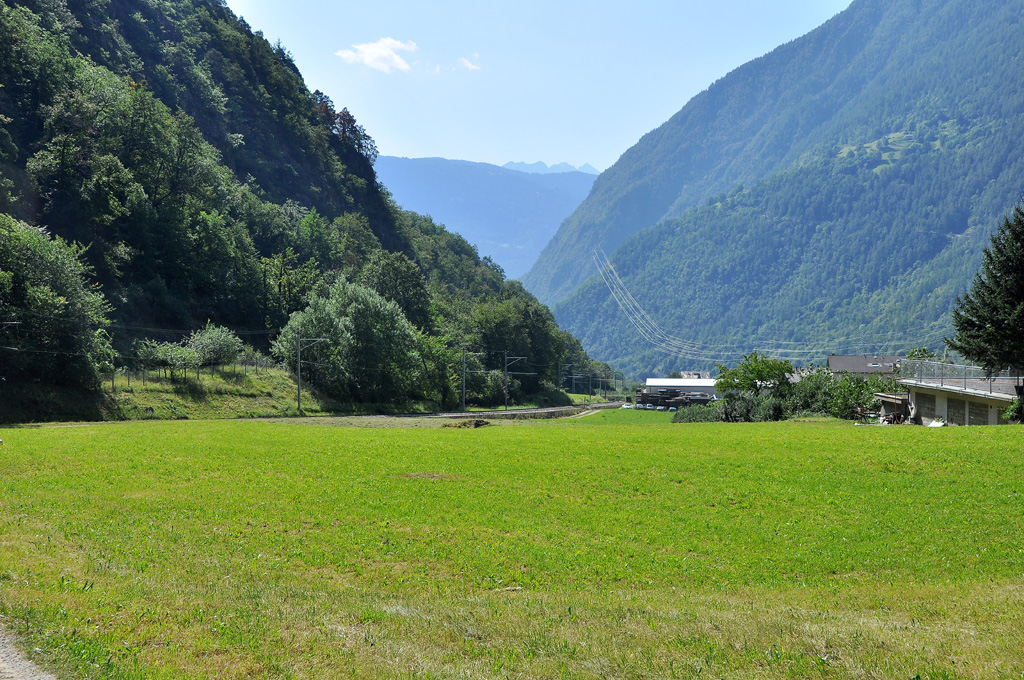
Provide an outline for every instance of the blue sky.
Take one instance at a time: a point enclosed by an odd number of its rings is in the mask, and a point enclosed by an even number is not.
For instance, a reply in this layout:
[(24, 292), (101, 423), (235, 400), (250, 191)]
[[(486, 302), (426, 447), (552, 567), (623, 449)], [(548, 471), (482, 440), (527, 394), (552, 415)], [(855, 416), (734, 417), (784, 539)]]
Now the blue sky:
[(693, 96), (736, 67), (810, 31), (847, 7), (851, 0), (637, 0), (629, 4), (599, 0), (528, 0), (485, 2), (375, 0), (371, 2), (285, 2), (266, 0), (228, 0), (228, 5), (272, 42), (279, 40), (292, 53), (310, 88), (325, 91), (339, 108), (347, 106), (375, 140), (382, 154), (413, 157), (436, 156), (501, 164), (508, 161), (590, 163), (603, 171), (644, 134), (667, 120)]

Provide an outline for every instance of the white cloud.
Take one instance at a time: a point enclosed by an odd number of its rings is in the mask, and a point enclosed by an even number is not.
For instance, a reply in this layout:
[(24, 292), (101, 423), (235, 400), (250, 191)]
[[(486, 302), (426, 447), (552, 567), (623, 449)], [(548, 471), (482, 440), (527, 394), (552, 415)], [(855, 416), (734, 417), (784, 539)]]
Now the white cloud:
[(465, 68), (469, 70), (474, 71), (480, 70), (480, 66), (472, 63), (471, 61), (465, 58), (460, 58), (459, 61)]
[(390, 73), (395, 70), (407, 72), (412, 68), (398, 53), (402, 51), (413, 52), (419, 49), (414, 41), (403, 42), (390, 38), (383, 38), (373, 43), (355, 45), (349, 50), (340, 50), (334, 54), (351, 64), (362, 64), (385, 73)]

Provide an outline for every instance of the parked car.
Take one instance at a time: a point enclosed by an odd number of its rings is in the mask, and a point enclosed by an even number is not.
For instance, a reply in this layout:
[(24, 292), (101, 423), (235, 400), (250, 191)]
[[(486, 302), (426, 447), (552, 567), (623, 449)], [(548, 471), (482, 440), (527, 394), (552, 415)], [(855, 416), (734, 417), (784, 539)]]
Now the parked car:
[(625, 403), (627, 404), (624, 404), (619, 408), (624, 409), (631, 409), (633, 408), (631, 404)]
[(655, 409), (658, 411), (666, 411), (666, 407), (662, 405), (660, 405)]
[(668, 409), (669, 412), (675, 412), (678, 410), (677, 407), (673, 406)]
[(649, 404), (646, 405), (646, 410), (652, 410), (654, 409), (654, 405), (649, 403)]

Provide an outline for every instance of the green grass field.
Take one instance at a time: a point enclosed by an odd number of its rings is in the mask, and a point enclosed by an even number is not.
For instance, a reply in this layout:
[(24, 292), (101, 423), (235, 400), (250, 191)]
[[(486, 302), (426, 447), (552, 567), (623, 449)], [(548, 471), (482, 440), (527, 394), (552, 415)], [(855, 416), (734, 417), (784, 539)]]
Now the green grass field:
[(515, 423), (478, 429), (326, 427), (323, 419), (286, 422), (234, 421), (138, 422), (0, 432), (0, 621), (39, 661), (69, 678), (347, 677), (464, 678), (820, 677), (825, 678), (1021, 678), (1024, 666), (1024, 431), (1015, 427), (969, 428), (858, 427), (838, 422), (672, 425), (668, 414), (613, 411), (570, 421)]

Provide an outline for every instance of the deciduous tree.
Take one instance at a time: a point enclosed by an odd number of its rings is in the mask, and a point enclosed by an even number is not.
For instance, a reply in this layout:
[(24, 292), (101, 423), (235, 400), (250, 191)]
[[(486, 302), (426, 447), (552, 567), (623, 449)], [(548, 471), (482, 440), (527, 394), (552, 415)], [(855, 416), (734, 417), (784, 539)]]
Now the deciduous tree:
[(717, 383), (717, 390), (722, 393), (737, 392), (746, 392), (758, 397), (763, 392), (771, 392), (777, 396), (784, 396), (779, 393), (787, 391), (790, 384), (788, 375), (794, 372), (792, 364), (788, 361), (772, 359), (756, 351), (744, 356), (737, 368), (729, 368), (721, 364), (715, 364), (718, 370)]

